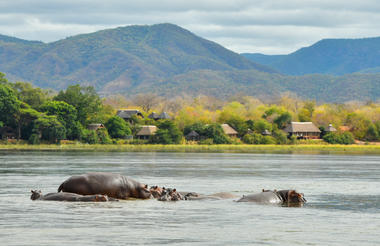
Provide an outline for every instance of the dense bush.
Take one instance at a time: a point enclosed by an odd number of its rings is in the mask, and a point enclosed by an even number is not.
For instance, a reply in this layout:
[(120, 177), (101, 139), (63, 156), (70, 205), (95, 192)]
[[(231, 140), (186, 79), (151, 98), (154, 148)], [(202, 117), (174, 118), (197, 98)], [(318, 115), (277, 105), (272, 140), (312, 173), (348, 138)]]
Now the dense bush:
[(260, 134), (254, 133), (250, 133), (252, 134), (246, 134), (243, 138), (243, 142), (249, 144), (275, 144), (277, 140), (270, 136), (264, 136)]
[(151, 139), (152, 144), (153, 143), (166, 144), (179, 144), (181, 141), (183, 136), (182, 133), (174, 123), (173, 121), (169, 120), (163, 120), (158, 123), (158, 129), (155, 134)]
[(339, 133), (332, 132), (327, 134), (323, 137), (323, 140), (331, 144), (353, 144), (355, 141), (352, 133), (348, 132), (345, 132), (341, 134)]
[(118, 116), (112, 116), (105, 124), (109, 134), (112, 138), (124, 138), (129, 135), (131, 135), (132, 132), (128, 123), (124, 120)]

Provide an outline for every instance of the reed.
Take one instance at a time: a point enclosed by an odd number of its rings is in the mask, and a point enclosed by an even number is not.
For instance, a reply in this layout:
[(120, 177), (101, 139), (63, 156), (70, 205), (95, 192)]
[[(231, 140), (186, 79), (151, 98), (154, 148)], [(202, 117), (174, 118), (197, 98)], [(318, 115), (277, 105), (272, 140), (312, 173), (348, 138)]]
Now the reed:
[(0, 145), (0, 150), (3, 151), (98, 151), (142, 152), (172, 152), (195, 153), (270, 153), (293, 154), (364, 154), (362, 155), (371, 154), (380, 155), (380, 145), (337, 145), (315, 144), (283, 145), (158, 145), (131, 145), (127, 144), (119, 145), (114, 144), (106, 145), (93, 145), (77, 143), (78, 144), (46, 145), (8, 144), (4, 144)]

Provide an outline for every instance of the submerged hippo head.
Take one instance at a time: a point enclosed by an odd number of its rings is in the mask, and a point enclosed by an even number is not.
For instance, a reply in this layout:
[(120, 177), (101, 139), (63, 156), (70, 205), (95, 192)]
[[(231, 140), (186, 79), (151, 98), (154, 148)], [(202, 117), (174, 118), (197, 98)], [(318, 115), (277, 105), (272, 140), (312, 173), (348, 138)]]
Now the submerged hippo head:
[(32, 196), (31, 194), (31, 198), (30, 196), (31, 200), (36, 200), (41, 198), (42, 197), (42, 193), (41, 190), (31, 190)]
[(98, 202), (105, 202), (109, 201), (108, 196), (106, 195), (95, 195), (95, 200), (93, 201)]
[(162, 192), (163, 192), (165, 188), (164, 187), (162, 188), (158, 186), (152, 186), (151, 188), (150, 186), (150, 191), (153, 197), (156, 198), (160, 198), (162, 196)]
[(287, 197), (287, 202), (290, 204), (305, 203), (306, 201), (305, 197), (304, 199), (304, 195), (303, 193), (299, 193), (294, 190), (290, 190), (288, 193)]
[(157, 199), (160, 201), (174, 201), (183, 200), (183, 196), (174, 188), (175, 189), (169, 188), (163, 188), (163, 190), (161, 196)]
[(143, 199), (147, 199), (152, 198), (152, 194), (148, 186), (148, 185), (145, 184), (145, 185), (142, 184), (139, 190), (139, 198)]

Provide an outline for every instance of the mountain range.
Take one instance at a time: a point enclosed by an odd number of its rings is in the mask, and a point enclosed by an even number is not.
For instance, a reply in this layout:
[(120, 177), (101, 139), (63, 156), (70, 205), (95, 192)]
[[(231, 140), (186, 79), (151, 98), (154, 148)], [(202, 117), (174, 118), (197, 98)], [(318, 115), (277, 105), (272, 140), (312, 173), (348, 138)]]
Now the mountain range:
[[(374, 44), (368, 47), (368, 39), (358, 40), (366, 42), (363, 47), (355, 41), (353, 46), (347, 39), (340, 58), (336, 52), (336, 42), (322, 40), (320, 44), (305, 48), (288, 55), (270, 56), (258, 54), (238, 54), (229, 50), (214, 42), (202, 38), (178, 26), (171, 24), (159, 24), (155, 25), (129, 26), (104, 30), (93, 33), (78, 35), (50, 43), (31, 41), (0, 35), (0, 71), (5, 73), (10, 81), (28, 81), (39, 87), (61, 90), (72, 84), (93, 85), (102, 95), (119, 94), (130, 96), (140, 93), (154, 93), (169, 97), (186, 94), (195, 96), (201, 94), (225, 98), (238, 94), (250, 95), (265, 100), (277, 97), (283, 93), (290, 92), (304, 98), (330, 102), (342, 102), (352, 100), (377, 100), (380, 96), (380, 67), (375, 58), (377, 53), (373, 51), (367, 59), (363, 52), (369, 49), (377, 50), (376, 41), (380, 44), (379, 38), (370, 39)], [(328, 63), (323, 63), (326, 54), (331, 58)], [(307, 64), (315, 65), (319, 70), (310, 69)], [(363, 72), (353, 74), (344, 71)], [(315, 72), (321, 74), (308, 74)]]
[(271, 67), (279, 72), (290, 75), (319, 74), (344, 75), (357, 72), (362, 73), (376, 73), (380, 71), (380, 37), (375, 38), (351, 39), (324, 39), (308, 47), (302, 48), (288, 55), (265, 55), (257, 53), (252, 54), (248, 53), (241, 54), (251, 60)]

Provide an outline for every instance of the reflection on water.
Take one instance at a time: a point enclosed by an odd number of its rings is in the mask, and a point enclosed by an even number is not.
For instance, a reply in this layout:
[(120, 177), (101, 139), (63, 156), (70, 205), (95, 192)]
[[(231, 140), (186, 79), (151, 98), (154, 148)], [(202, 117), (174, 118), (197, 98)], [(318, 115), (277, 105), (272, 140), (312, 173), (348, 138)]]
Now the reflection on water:
[[(261, 154), (206, 154), (150, 153), (22, 152), (0, 152), (0, 236), (2, 245), (102, 245), (149, 244), (242, 245), (262, 244), (273, 245), (343, 245), (379, 245), (378, 232), (380, 225), (380, 156), (283, 155)], [(133, 200), (108, 203), (79, 203), (44, 201), (33, 201), (29, 199), (31, 189), (41, 189), (43, 193), (55, 192), (60, 183), (72, 175), (85, 173), (92, 171), (100, 171), (120, 173), (151, 185), (174, 187), (181, 191), (193, 191), (198, 193), (209, 194), (220, 192), (230, 192), (238, 196), (259, 192), (263, 189), (295, 189), (304, 193), (308, 203), (299, 208), (264, 205), (249, 203), (235, 203), (234, 199), (172, 202), (160, 202), (153, 200)]]

